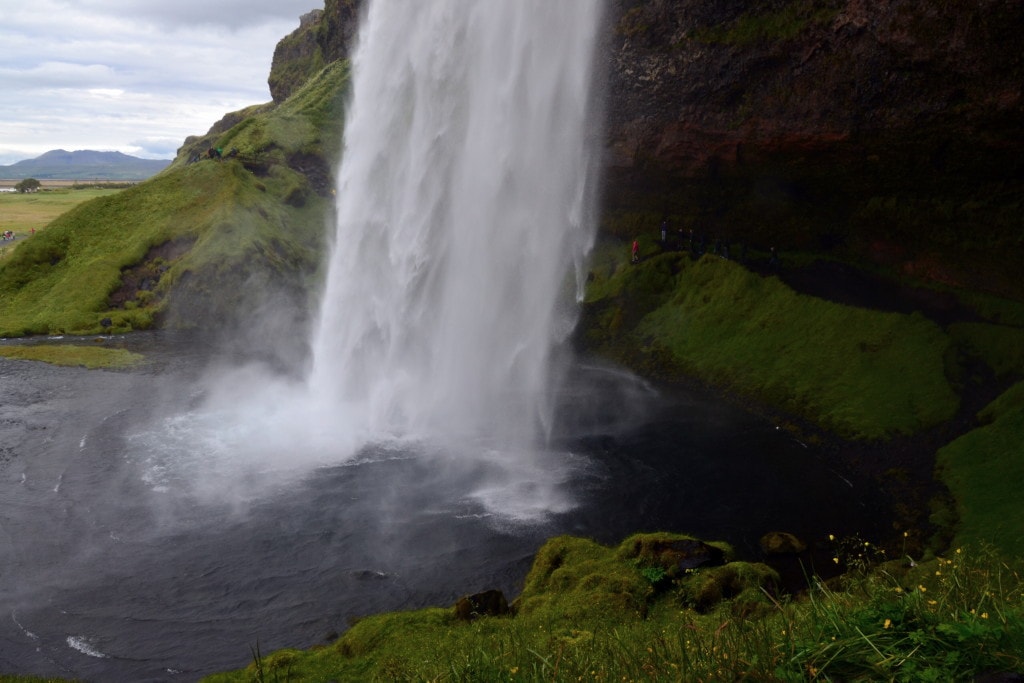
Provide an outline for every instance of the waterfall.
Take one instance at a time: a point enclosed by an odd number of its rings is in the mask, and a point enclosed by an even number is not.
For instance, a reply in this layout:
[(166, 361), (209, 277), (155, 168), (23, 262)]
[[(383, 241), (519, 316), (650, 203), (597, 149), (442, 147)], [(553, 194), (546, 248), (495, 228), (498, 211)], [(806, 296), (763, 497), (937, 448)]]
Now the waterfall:
[(593, 111), (594, 52), (602, 3), (594, 0), (432, 0), (426, 2), (370, 1), (353, 55), (353, 77), (336, 192), (336, 231), (315, 334), (309, 388), (315, 402), (372, 438), (483, 438), (524, 445), (536, 440), (551, 420), (553, 387), (558, 375), (552, 351), (572, 327), (583, 259), (593, 240), (593, 174), (597, 166)]

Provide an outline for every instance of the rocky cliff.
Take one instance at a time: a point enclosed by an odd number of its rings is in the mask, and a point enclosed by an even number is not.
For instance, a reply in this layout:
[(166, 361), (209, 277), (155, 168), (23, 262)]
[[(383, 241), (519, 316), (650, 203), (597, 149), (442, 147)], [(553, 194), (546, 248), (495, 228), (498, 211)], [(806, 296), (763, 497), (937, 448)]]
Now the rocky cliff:
[[(767, 248), (838, 251), (845, 257), (866, 258), (918, 276), (1019, 295), (1021, 286), (1007, 273), (1024, 253), (1024, 139), (1021, 135), (1024, 71), (1017, 37), (1024, 26), (1024, 5), (1017, 0), (994, 0), (917, 3), (907, 0), (774, 0), (753, 5), (735, 0), (611, 0), (603, 58), (608, 66), (606, 185), (607, 231), (621, 238), (656, 228), (666, 216), (674, 226)], [(279, 44), (269, 82), (277, 100), (321, 64), (345, 57), (356, 28), (359, 0), (327, 0), (324, 10)]]
[(279, 42), (274, 53), (271, 72), (268, 82), (273, 101), (277, 103), (283, 102), (302, 84), (327, 64), (347, 58), (349, 46), (353, 41), (358, 25), (358, 14), (361, 3), (357, 0), (325, 0), (324, 10), (315, 10), (301, 17), (299, 27)]
[(618, 0), (610, 18), (607, 198), (612, 209), (635, 210), (640, 207), (677, 218), (683, 225), (739, 239), (792, 248), (847, 250), (924, 274), (1004, 290), (1011, 284), (1000, 276), (971, 271), (977, 262), (1013, 264), (1024, 246), (1022, 223), (1022, 60), (1017, 37), (1024, 24), (1024, 5), (1015, 1), (916, 3), (903, 0), (807, 0), (758, 3), (645, 0)]

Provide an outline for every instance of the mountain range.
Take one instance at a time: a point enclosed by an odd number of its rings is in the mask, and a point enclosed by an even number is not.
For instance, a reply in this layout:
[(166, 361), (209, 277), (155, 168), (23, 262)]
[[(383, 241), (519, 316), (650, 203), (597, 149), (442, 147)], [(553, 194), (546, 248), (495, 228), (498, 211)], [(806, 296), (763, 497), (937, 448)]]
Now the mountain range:
[(35, 178), (41, 180), (144, 180), (160, 172), (172, 162), (168, 159), (143, 159), (117, 152), (108, 152), (85, 150), (69, 151), (59, 149), (49, 151), (36, 158), (20, 161), (14, 164), (0, 167), (0, 177), (11, 179)]

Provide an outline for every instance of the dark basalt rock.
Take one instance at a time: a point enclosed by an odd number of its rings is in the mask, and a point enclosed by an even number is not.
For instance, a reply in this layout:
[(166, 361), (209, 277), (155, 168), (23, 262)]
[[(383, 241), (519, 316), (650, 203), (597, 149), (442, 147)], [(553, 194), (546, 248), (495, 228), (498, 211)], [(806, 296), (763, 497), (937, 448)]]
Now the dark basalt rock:
[(766, 534), (759, 539), (759, 545), (763, 553), (768, 556), (777, 555), (793, 555), (801, 553), (807, 549), (807, 545), (793, 534), (786, 532), (773, 531)]
[(457, 601), (454, 607), (456, 617), (461, 620), (469, 621), (482, 616), (501, 616), (509, 613), (509, 605), (501, 590), (492, 589), (479, 593), (462, 597)]

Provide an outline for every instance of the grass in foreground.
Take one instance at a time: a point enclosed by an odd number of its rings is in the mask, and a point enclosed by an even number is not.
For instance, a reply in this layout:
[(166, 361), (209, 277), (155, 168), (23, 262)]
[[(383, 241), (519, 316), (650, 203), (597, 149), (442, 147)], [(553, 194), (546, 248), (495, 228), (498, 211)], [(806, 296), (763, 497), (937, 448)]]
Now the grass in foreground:
[[(237, 681), (782, 681), (825, 680), (920, 681), (968, 680), (979, 673), (1024, 671), (1024, 591), (1020, 563), (1007, 563), (990, 551), (958, 551), (922, 564), (890, 562), (829, 587), (817, 581), (806, 597), (792, 601), (774, 596), (767, 574), (742, 578), (738, 563), (666, 576), (650, 570), (658, 564), (630, 555), (631, 538), (617, 548), (603, 548), (582, 539), (553, 539), (539, 552), (514, 616), (483, 617), (469, 623), (457, 620), (452, 609), (435, 608), (369, 617), (358, 622), (335, 643), (306, 651), (286, 650), (266, 655), (253, 646), (253, 663), (243, 670), (210, 676), (206, 683)], [(717, 586), (725, 599), (710, 609), (696, 610), (694, 598), (701, 586)]]

